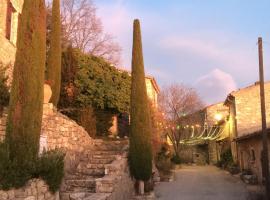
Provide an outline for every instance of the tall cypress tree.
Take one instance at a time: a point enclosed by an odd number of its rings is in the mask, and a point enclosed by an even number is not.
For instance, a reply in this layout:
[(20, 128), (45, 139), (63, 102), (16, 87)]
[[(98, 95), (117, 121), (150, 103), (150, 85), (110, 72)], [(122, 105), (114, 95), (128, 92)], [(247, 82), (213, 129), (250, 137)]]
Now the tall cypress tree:
[(60, 11), (60, 0), (53, 0), (52, 13), (51, 25), (50, 40), (50, 48), (48, 54), (47, 76), (47, 80), (51, 83), (52, 92), (52, 96), (50, 102), (54, 104), (54, 106), (57, 106), (59, 99), (60, 95), (61, 75), (61, 32)]
[(23, 167), (18, 170), (25, 171), (37, 157), (38, 152), (42, 118), (43, 104), (43, 91), (45, 67), (46, 33), (46, 24), (45, 5), (44, 0), (24, 0), (22, 13), (19, 19), (16, 59), (15, 60), (13, 75), (7, 124), (6, 137), (6, 141), (9, 147), (10, 159), (14, 162)]
[(146, 181), (150, 179), (152, 172), (152, 159), (151, 136), (151, 132), (150, 113), (145, 81), (145, 77), (143, 57), (140, 24), (139, 20), (135, 19), (133, 27), (133, 40), (132, 63), (132, 73), (131, 96), (131, 129), (130, 138), (129, 161), (130, 171), (132, 176), (137, 180), (141, 180)]

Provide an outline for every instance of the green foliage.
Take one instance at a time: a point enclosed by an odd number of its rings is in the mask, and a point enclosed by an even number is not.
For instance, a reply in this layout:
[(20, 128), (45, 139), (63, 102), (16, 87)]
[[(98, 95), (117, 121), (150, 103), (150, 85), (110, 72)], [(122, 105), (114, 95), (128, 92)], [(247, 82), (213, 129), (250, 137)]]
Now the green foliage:
[(49, 44), (50, 42), (50, 47), (48, 52), (47, 67), (47, 79), (51, 86), (52, 90), (52, 96), (50, 102), (57, 106), (59, 99), (60, 95), (61, 75), (61, 53), (62, 55), (61, 48), (61, 32), (60, 11), (60, 0), (53, 0), (52, 10), (51, 25), (50, 39)]
[(223, 152), (220, 156), (220, 160), (217, 162), (217, 166), (220, 167), (226, 168), (232, 165), (233, 165), (234, 161), (233, 163), (233, 159), (231, 149), (227, 149), (227, 150)]
[(46, 23), (45, 6), (43, 0), (24, 0), (22, 12), (19, 21), (18, 29), (17, 48), (13, 74), (13, 80), (11, 90), (6, 133), (6, 140), (9, 151), (9, 157), (11, 164), (11, 169), (14, 165), (16, 169), (22, 169), (13, 172), (19, 173), (18, 177), (22, 176), (28, 180), (28, 172), (32, 167), (38, 155), (43, 106), (43, 88), (44, 82), (45, 62), (46, 40), (45, 34)]
[(172, 164), (170, 158), (171, 158), (170, 149), (169, 151), (169, 147), (166, 143), (164, 144), (163, 144), (160, 150), (157, 155), (156, 160), (156, 166), (159, 171), (164, 174), (170, 174), (172, 168)]
[(70, 45), (65, 52), (62, 53), (62, 57), (61, 78), (61, 87), (60, 98), (58, 106), (59, 107), (63, 109), (70, 108), (74, 108), (79, 106), (77, 105), (76, 104), (76, 96), (75, 79), (78, 69), (77, 57), (76, 56), (75, 51)]
[(19, 161), (14, 159), (10, 160), (10, 154), (6, 143), (0, 143), (0, 190), (8, 190), (11, 188), (19, 188), (25, 185), (30, 179), (35, 178), (41, 178), (48, 184), (50, 191), (54, 192), (58, 190), (61, 184), (62, 179), (64, 175), (64, 155), (61, 151), (55, 150), (44, 152), (40, 157), (30, 161), (25, 161), (22, 163), (18, 163)]
[[(63, 53), (62, 62), (62, 73), (61, 96), (59, 103), (60, 110), (69, 110), (67, 115), (76, 121), (87, 129), (88, 125), (81, 123), (83, 113), (77, 111), (79, 110), (91, 107), (95, 110), (95, 116), (91, 119), (86, 119), (85, 115), (83, 121), (92, 121), (96, 118), (96, 125), (97, 135), (100, 136), (107, 135), (112, 124), (111, 116), (118, 113), (129, 112), (130, 104), (131, 76), (126, 72), (120, 71), (115, 67), (100, 58), (82, 53), (80, 50), (69, 47), (66, 52)], [(89, 131), (88, 133), (92, 135)]]
[(171, 161), (175, 164), (181, 164), (181, 159), (179, 155), (176, 154), (175, 153), (171, 159)]
[(111, 133), (109, 132), (110, 126), (111, 128), (113, 124), (112, 121), (113, 114), (107, 111), (101, 110), (95, 110), (96, 122), (96, 135), (99, 136), (107, 136)]
[(96, 118), (94, 110), (92, 107), (86, 107), (81, 109), (78, 115), (79, 119), (79, 124), (85, 128), (85, 129), (91, 137), (95, 137), (96, 135)]
[(4, 107), (8, 106), (9, 100), (9, 89), (7, 85), (7, 78), (5, 74), (6, 68), (1, 62), (0, 65), (0, 95), (1, 93), (0, 98), (0, 115), (1, 117), (1, 113), (3, 108)]
[(89, 55), (82, 54), (81, 52), (77, 51), (78, 67), (78, 71), (76, 75), (75, 84), (76, 89), (77, 87), (77, 95), (76, 100), (79, 106), (92, 106), (95, 108), (100, 109), (111, 110), (115, 112), (125, 112), (129, 110), (129, 103), (131, 79), (127, 72), (122, 72), (117, 69), (111, 65), (101, 58)]
[(131, 130), (130, 137), (129, 160), (129, 165), (131, 174), (134, 178), (138, 180), (142, 180), (146, 181), (150, 179), (152, 172), (152, 157), (151, 134), (151, 126), (150, 113), (147, 95), (146, 91), (145, 78), (143, 58), (140, 25), (139, 20), (135, 20), (134, 23), (133, 41), (132, 62), (132, 74), (131, 97)]
[(14, 159), (10, 161), (10, 156), (7, 145), (3, 143), (0, 143), (0, 189), (7, 190), (12, 187), (18, 188), (24, 186), (26, 182), (30, 179), (31, 179), (31, 175), (30, 171), (33, 170), (32, 166), (32, 160), (31, 163), (29, 162), (18, 163), (18, 161)]
[(64, 159), (65, 155), (62, 151), (56, 150), (52, 150), (50, 151), (44, 152), (38, 160), (36, 175), (41, 178), (48, 184), (50, 191), (55, 192), (59, 190), (62, 180), (64, 176)]

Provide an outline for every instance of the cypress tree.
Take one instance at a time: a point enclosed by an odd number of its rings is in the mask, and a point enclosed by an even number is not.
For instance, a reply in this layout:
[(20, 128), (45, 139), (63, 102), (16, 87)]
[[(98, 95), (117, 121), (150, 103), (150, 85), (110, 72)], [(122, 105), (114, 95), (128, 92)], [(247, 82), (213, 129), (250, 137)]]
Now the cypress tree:
[(14, 67), (8, 115), (6, 135), (6, 141), (8, 145), (10, 159), (12, 163), (16, 163), (18, 167), (17, 173), (22, 174), (18, 177), (27, 179), (26, 175), (29, 168), (33, 167), (33, 163), (36, 159), (38, 154), (42, 118), (43, 104), (43, 91), (45, 67), (46, 35), (46, 24), (45, 5), (44, 0), (24, 0), (22, 13), (19, 19), (17, 42), (17, 49)]
[(133, 25), (133, 40), (132, 63), (132, 72), (131, 95), (131, 127), (130, 138), (129, 161), (130, 171), (132, 176), (137, 180), (146, 181), (150, 179), (152, 172), (152, 159), (151, 136), (151, 126), (149, 105), (148, 101), (145, 81), (145, 77), (143, 57), (141, 35), (140, 26), (140, 22), (136, 18)]
[(60, 95), (61, 75), (61, 32), (60, 11), (60, 0), (53, 0), (52, 11), (51, 28), (50, 37), (50, 48), (48, 53), (47, 74), (47, 80), (50, 82), (52, 91), (52, 96), (50, 102), (54, 104), (54, 106), (57, 106), (59, 99)]

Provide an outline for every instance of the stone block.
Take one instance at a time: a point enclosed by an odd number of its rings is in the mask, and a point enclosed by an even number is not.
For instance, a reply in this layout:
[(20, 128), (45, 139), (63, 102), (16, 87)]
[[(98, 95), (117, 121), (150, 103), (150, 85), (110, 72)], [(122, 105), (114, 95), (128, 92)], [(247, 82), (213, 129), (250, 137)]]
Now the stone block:
[(3, 191), (0, 191), (0, 200), (8, 200), (9, 197), (7, 192)]
[(74, 193), (70, 195), (70, 200), (83, 200), (86, 195), (84, 192), (79, 192), (81, 193)]
[(45, 200), (45, 195), (44, 194), (40, 194), (37, 196), (37, 200)]
[(36, 197), (34, 196), (28, 196), (28, 197), (23, 200), (36, 200)]
[(14, 193), (16, 198), (24, 198), (28, 197), (28, 195), (26, 191), (26, 189), (25, 191), (22, 187), (22, 189), (18, 189), (14, 190)]
[(14, 190), (10, 190), (6, 193), (8, 193), (8, 198), (11, 199), (15, 199), (15, 194)]

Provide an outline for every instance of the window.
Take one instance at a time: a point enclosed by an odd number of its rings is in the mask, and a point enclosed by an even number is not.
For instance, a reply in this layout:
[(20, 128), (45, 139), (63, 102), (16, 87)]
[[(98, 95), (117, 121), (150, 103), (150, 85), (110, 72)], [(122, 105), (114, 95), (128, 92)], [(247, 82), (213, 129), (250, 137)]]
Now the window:
[(250, 152), (251, 158), (251, 162), (254, 162), (256, 159), (255, 153), (254, 149), (251, 149)]

